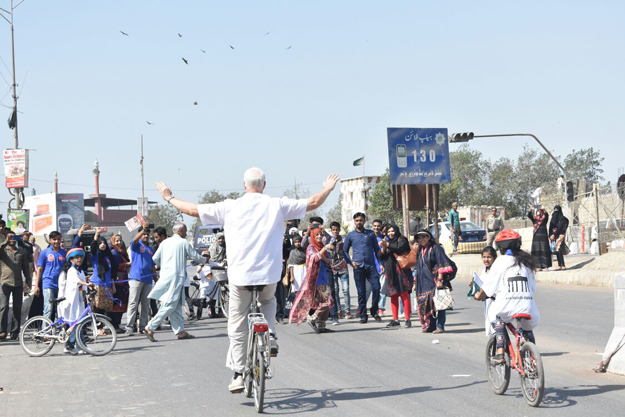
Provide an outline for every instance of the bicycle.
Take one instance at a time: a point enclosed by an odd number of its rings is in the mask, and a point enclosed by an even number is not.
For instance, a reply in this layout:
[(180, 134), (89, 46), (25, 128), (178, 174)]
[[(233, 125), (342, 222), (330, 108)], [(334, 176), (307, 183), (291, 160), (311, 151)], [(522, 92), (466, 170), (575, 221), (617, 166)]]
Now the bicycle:
[[(528, 404), (533, 407), (537, 407), (541, 403), (544, 392), (544, 369), (540, 353), (535, 344), (526, 340), (520, 325), (521, 321), (531, 319), (530, 314), (517, 314), (512, 317), (512, 323), (506, 323), (507, 332), (506, 334), (507, 350), (504, 356), (505, 362), (498, 364), (492, 362), (492, 358), (496, 353), (496, 336), (492, 334), (488, 341), (486, 349), (486, 365), (489, 382), (495, 394), (503, 395), (509, 386), (511, 369), (517, 370), (521, 378), (522, 392)], [(514, 335), (516, 340), (515, 346), (510, 342), (510, 335)]]
[(259, 413), (263, 412), (265, 388), (265, 381), (272, 378), (272, 374), (270, 366), (271, 357), (277, 356), (277, 346), (273, 347), (270, 339), (268, 322), (260, 311), (260, 304), (258, 300), (258, 295), (264, 289), (264, 285), (246, 286), (245, 288), (252, 292), (252, 302), (250, 306), (250, 312), (248, 315), (248, 342), (246, 354), (246, 365), (243, 373), (244, 389), (246, 397), (254, 397), (255, 410)]
[[(61, 343), (66, 343), (71, 333), (76, 331), (76, 341), (82, 350), (94, 356), (103, 356), (109, 353), (114, 349), (117, 339), (117, 332), (106, 316), (94, 313), (92, 306), (94, 302), (96, 291), (91, 289), (88, 293), (88, 306), (78, 319), (72, 322), (68, 322), (62, 317), (53, 323), (46, 316), (37, 316), (30, 319), (24, 324), (19, 337), (20, 343), (25, 352), (32, 357), (41, 357), (48, 353), (57, 341)], [(55, 306), (66, 298), (61, 297), (48, 301)]]
[(208, 302), (205, 300), (215, 300), (215, 307), (219, 309), (227, 319), (228, 315), (229, 303), (229, 292), (227, 270), (227, 266), (212, 265), (210, 270), (214, 272), (212, 279), (216, 279), (216, 284), (206, 296), (200, 297), (199, 279), (194, 278), (190, 285), (194, 287), (191, 294), (192, 305), (198, 307), (198, 309), (208, 307)]

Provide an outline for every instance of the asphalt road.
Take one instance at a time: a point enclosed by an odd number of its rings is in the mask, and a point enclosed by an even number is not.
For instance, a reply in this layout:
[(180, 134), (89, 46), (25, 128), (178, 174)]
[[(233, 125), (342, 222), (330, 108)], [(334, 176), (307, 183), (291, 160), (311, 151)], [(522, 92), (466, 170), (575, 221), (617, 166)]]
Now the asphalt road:
[[(541, 284), (537, 296), (542, 322), (535, 332), (546, 371), (546, 393), (542, 406), (536, 409), (527, 406), (521, 392), (519, 378), (513, 373), (509, 391), (504, 396), (495, 396), (487, 383), (484, 360), (485, 338), (481, 303), (466, 299), (465, 283), (456, 281), (456, 310), (448, 314), (447, 333), (442, 335), (422, 334), (418, 325), (411, 329), (381, 330), (387, 321), (360, 325), (354, 319), (332, 327), (337, 333), (317, 335), (305, 324), (279, 326), (280, 356), (273, 362), (275, 377), (267, 383), (266, 414), (295, 414), (325, 416), (490, 415), (507, 416), (544, 415), (556, 416), (619, 415), (625, 408), (625, 377), (594, 373), (591, 368), (598, 362), (613, 325), (613, 291), (607, 288), (576, 287)], [(230, 395), (226, 388), (232, 373), (224, 365), (228, 342), (225, 319), (210, 319), (188, 324), (188, 330), (197, 336), (195, 340), (177, 341), (170, 331), (158, 332), (158, 343), (150, 343), (144, 336), (120, 337), (115, 350), (105, 357), (65, 356), (59, 344), (44, 358), (29, 358), (16, 342), (3, 342), (0, 347), (0, 414), (8, 416), (62, 415), (67, 416), (116, 416), (120, 415), (185, 416), (214, 415), (242, 416), (254, 414), (253, 402), (241, 395)]]

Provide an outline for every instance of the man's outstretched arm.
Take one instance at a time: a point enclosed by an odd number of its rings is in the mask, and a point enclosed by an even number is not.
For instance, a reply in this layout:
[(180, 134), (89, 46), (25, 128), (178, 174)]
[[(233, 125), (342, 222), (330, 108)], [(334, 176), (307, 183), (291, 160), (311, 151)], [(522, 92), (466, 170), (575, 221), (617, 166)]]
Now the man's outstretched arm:
[(307, 205), (307, 211), (311, 211), (316, 209), (320, 207), (326, 200), (329, 195), (333, 190), (339, 180), (339, 176), (335, 174), (330, 174), (324, 182), (322, 191), (308, 198)]
[(177, 209), (183, 213), (195, 217), (199, 217), (199, 215), (196, 203), (188, 202), (173, 196), (172, 190), (161, 181), (155, 183), (156, 188), (160, 193), (164, 200), (171, 204)]

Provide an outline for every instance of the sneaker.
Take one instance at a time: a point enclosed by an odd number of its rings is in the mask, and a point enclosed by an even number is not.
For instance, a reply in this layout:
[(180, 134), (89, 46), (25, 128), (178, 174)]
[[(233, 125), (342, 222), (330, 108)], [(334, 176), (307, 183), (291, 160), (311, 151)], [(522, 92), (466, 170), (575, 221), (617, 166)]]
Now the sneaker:
[(421, 332), (424, 333), (432, 333), (433, 331), (432, 329), (426, 328), (427, 329), (422, 329)]
[(375, 314), (377, 315), (374, 315), (374, 318), (376, 322), (381, 322), (382, 320), (379, 314)]
[(400, 327), (400, 322), (397, 320), (391, 320), (385, 327), (385, 329), (392, 329)]
[(315, 320), (307, 319), (307, 322), (315, 332), (315, 333), (319, 334), (320, 333), (319, 328), (318, 328)]
[(132, 336), (134, 333), (132, 328), (128, 328), (127, 330), (126, 328), (125, 335), (128, 336)]
[(65, 347), (63, 351), (64, 354), (72, 354), (73, 351), (74, 350), (68, 347)]
[(240, 393), (244, 390), (244, 384), (243, 377), (244, 376), (240, 375), (235, 378), (234, 377), (228, 386), (229, 391), (233, 394)]
[(405, 321), (404, 327), (406, 328), (410, 328), (412, 327), (411, 320), (410, 321), (409, 319)]
[(87, 353), (76, 347), (72, 350), (71, 354), (75, 356), (78, 355), (83, 355)]
[(384, 315), (385, 309), (379, 309), (378, 311), (378, 315), (381, 317), (385, 316)]
[(445, 333), (445, 330), (442, 328), (438, 327), (437, 329), (433, 331), (433, 334), (438, 334)]
[(340, 325), (338, 318), (334, 318), (330, 321), (332, 321), (332, 325), (336, 326), (339, 325)]
[(346, 313), (345, 318), (348, 319), (353, 319), (354, 317), (351, 313), (347, 312), (349, 313)]
[(368, 322), (368, 318), (366, 317), (362, 317), (359, 322), (361, 324), (366, 324)]
[(276, 357), (278, 354), (279, 349), (277, 341), (277, 339), (273, 333), (270, 333), (270, 356), (272, 357)]
[(318, 330), (320, 331), (318, 332), (323, 333), (331, 333), (335, 332), (335, 331), (325, 327)]

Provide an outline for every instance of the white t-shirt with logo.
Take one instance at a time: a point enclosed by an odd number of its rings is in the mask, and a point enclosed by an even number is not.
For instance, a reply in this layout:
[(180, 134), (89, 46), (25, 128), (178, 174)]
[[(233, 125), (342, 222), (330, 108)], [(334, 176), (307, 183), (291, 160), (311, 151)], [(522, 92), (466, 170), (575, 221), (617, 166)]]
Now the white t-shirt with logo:
[(498, 257), (493, 264), (488, 274), (482, 277), (484, 279), (482, 288), (488, 297), (495, 295), (495, 299), (490, 307), (495, 315), (505, 322), (510, 322), (514, 314), (531, 314), (531, 320), (521, 320), (523, 330), (531, 330), (540, 322), (540, 316), (534, 298), (533, 294), (536, 289), (536, 283), (534, 275), (532, 271), (526, 267), (521, 265), (515, 265), (515, 257), (508, 255), (504, 255)]
[(216, 224), (223, 224), (226, 241), (226, 256), (228, 263), (228, 279), (230, 283), (238, 286), (253, 285), (266, 285), (276, 283), (281, 279), (282, 265), (282, 251), (284, 228), (284, 222), (288, 220), (303, 219), (306, 213), (307, 199), (274, 198), (258, 193), (246, 193), (241, 198), (234, 200), (228, 200), (212, 204), (202, 204), (198, 205), (199, 218), (203, 225)]

